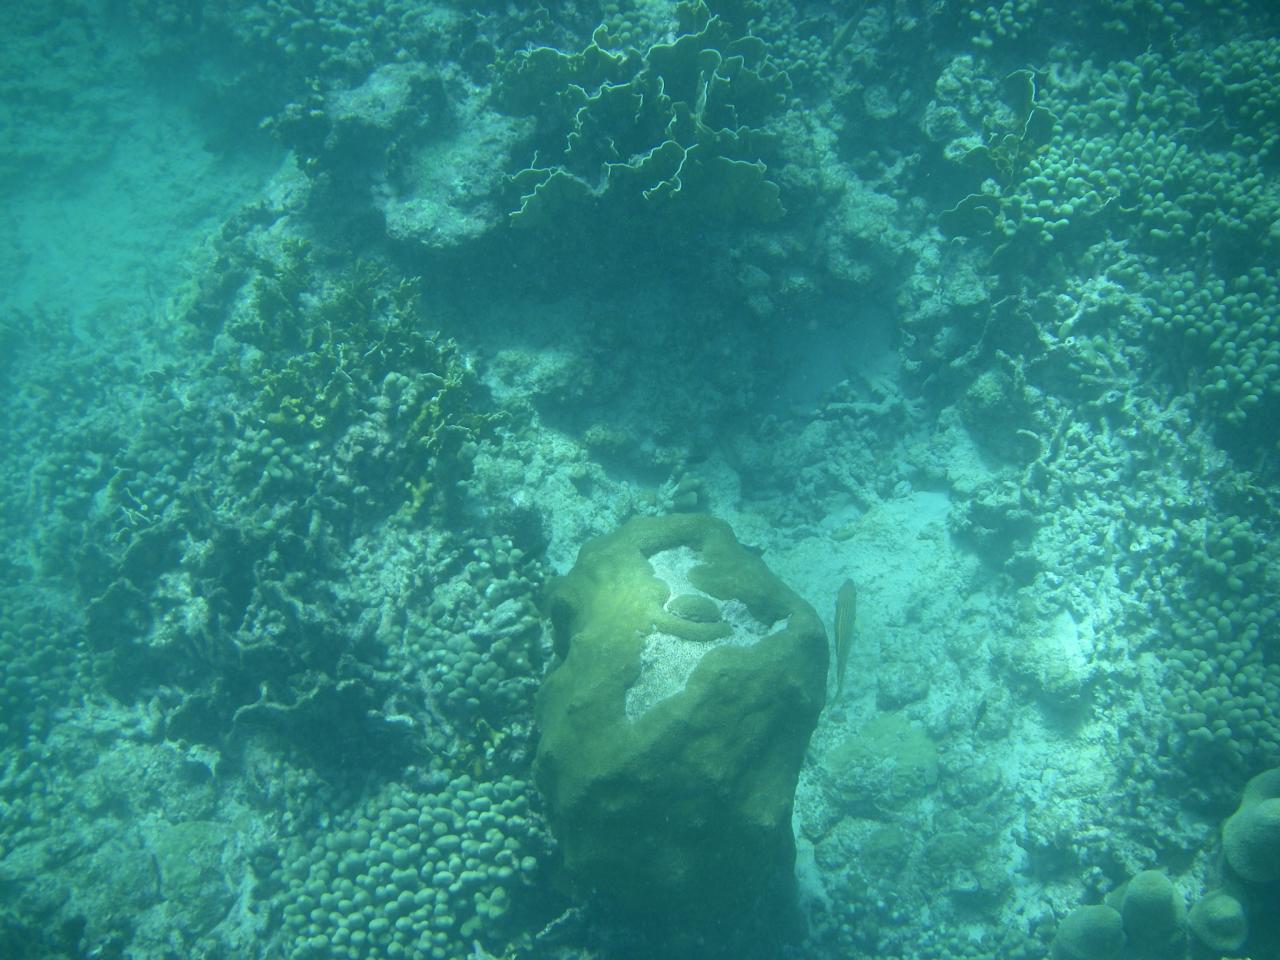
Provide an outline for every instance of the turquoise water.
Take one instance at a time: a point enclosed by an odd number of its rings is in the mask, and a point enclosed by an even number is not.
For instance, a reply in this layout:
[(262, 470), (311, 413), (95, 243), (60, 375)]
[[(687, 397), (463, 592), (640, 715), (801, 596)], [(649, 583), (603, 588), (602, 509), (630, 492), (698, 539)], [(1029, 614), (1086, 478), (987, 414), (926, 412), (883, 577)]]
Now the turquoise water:
[[(5, 7), (0, 55), (0, 278), (0, 958), (523, 959), (704, 957), (911, 960), (1280, 957), (1280, 674), (1277, 474), (1280, 437), (1280, 16), (1263, 0), (784, 3), (779, 0), (479, 3), (378, 0), (68, 0)], [(652, 578), (604, 557), (601, 539), (635, 517), (723, 519), (750, 556), (699, 577), (699, 541), (636, 541)], [(832, 643), (824, 693), (812, 645), (771, 655), (813, 618)], [(631, 734), (661, 721), (665, 735), (630, 755)], [(720, 682), (735, 655), (752, 673)]]

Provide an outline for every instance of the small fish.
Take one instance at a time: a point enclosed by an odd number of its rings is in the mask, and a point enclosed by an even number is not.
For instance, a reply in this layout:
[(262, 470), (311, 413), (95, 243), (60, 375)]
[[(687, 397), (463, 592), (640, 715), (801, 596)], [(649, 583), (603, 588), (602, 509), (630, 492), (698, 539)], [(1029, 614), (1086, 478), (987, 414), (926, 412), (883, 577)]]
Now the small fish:
[(850, 580), (846, 579), (837, 593), (834, 626), (834, 635), (837, 677), (836, 700), (840, 697), (843, 688), (845, 669), (855, 630), (857, 591), (854, 583)]

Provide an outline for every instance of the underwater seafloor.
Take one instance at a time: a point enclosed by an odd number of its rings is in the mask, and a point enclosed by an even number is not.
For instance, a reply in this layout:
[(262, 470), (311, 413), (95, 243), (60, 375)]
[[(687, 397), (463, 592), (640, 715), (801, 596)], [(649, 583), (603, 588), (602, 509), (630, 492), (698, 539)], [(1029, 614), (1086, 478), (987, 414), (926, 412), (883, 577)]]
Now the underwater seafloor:
[[(586, 542), (637, 516), (706, 511), (720, 518), (832, 627), (840, 584), (856, 584), (856, 615), (840, 697), (833, 672), (795, 793), (796, 876), (805, 931), (757, 956), (896, 960), (1280, 957), (1280, 801), (1255, 790), (1245, 859), (1224, 861), (1222, 831), (1251, 779), (1280, 765), (1280, 221), (1280, 14), (1263, 0), (1012, 0), (993, 6), (950, 0), (461, 3), (388, 0), (64, 0), (4, 6), (0, 416), (0, 955), (6, 958), (609, 959), (638, 953), (605, 901), (556, 881), (557, 843), (532, 780), (534, 695), (553, 658), (541, 597)], [(711, 939), (689, 955), (723, 956)]]

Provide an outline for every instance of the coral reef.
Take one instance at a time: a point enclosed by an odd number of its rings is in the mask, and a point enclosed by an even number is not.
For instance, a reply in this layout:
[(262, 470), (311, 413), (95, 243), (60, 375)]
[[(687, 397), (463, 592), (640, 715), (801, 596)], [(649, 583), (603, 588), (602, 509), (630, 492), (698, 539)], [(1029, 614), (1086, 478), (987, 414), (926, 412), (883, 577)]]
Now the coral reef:
[(626, 46), (625, 33), (614, 37), (603, 24), (583, 51), (571, 55), (546, 46), (520, 54), (507, 66), (498, 90), (505, 110), (537, 117), (535, 144), (541, 163), (513, 175), (511, 183), (520, 200), (511, 222), (518, 227), (544, 228), (569, 215), (588, 222), (624, 217), (732, 224), (737, 221), (763, 224), (783, 216), (778, 185), (768, 178), (765, 157), (770, 151), (765, 123), (784, 106), (789, 78), (768, 58), (765, 43), (745, 30), (745, 22), (733, 23), (712, 12), (703, 0), (677, 4), (675, 39), (639, 50)]
[[(511, 2), (69, 0), (7, 10), (0, 168), (8, 173), (0, 366), (0, 955), (28, 958), (599, 958), (684, 953), (933, 960), (1275, 956), (1280, 584), (1280, 358), (1276, 269), (1280, 95), (1277, 8), (1254, 0), (1009, 0), (838, 4), (776, 0), (554, 0)], [(601, 538), (617, 528), (703, 528), (712, 512), (737, 530), (736, 575), (764, 564), (804, 599), (785, 594), (815, 656), (793, 671), (724, 682), (729, 693), (799, 704), (785, 764), (742, 764), (769, 773), (766, 840), (725, 841), (713, 827), (733, 805), (697, 806), (772, 713), (724, 718), (690, 747), (683, 715), (660, 752), (684, 758), (678, 785), (654, 800), (652, 770), (619, 751), (646, 810), (566, 799), (584, 741), (555, 690), (574, 676), (582, 624), (618, 626), (632, 683), (613, 685), (600, 738), (668, 715), (723, 663), (759, 650), (773, 625), (659, 550), (670, 599), (636, 591), (647, 618), (619, 624), (618, 593), (581, 586)], [(817, 714), (818, 627), (847, 581), (858, 584), (858, 615), (840, 699)], [(583, 837), (620, 808), (647, 830), (647, 872), (627, 872), (634, 851)], [(698, 873), (658, 815), (674, 811), (693, 836), (732, 847), (722, 873)], [(785, 949), (759, 926), (796, 903), (805, 921)], [(660, 899), (680, 921), (639, 939), (635, 915)]]

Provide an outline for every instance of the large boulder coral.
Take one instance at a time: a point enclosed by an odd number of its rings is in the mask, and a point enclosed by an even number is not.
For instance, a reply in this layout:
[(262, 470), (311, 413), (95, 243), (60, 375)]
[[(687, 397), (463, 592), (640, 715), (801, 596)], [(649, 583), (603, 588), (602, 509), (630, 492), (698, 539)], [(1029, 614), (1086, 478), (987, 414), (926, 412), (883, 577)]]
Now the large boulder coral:
[(1194, 905), (1188, 915), (1189, 928), (1199, 942), (1209, 949), (1220, 954), (1233, 954), (1242, 948), (1247, 941), (1249, 928), (1247, 916), (1240, 900), (1225, 891), (1217, 890), (1209, 893)]
[(1197, 942), (1217, 954), (1236, 955), (1240, 950), (1271, 957), (1280, 946), (1280, 924), (1276, 924), (1274, 907), (1280, 886), (1280, 768), (1273, 768), (1255, 776), (1246, 785), (1238, 808), (1223, 824), (1223, 889), (1211, 891), (1195, 904), (1188, 917), (1188, 925)]
[(1238, 810), (1223, 824), (1223, 840), (1225, 857), (1232, 870), (1241, 878), (1252, 883), (1269, 883), (1280, 879), (1280, 768), (1274, 768), (1252, 778), (1246, 786)]
[[(548, 603), (558, 664), (545, 680), (537, 698), (536, 717), (541, 733), (535, 768), (566, 878), (576, 891), (599, 896), (624, 914), (658, 926), (669, 956), (716, 924), (719, 943), (734, 939), (722, 930), (753, 931), (746, 936), (776, 935), (776, 918), (788, 916), (794, 904), (793, 796), (801, 763), (824, 699), (828, 657), (825, 632), (815, 611), (772, 574), (760, 558), (738, 543), (726, 523), (697, 514), (634, 519), (615, 532), (585, 544), (571, 572), (551, 584)], [(770, 925), (751, 918), (768, 914)]]
[(1183, 895), (1163, 872), (1156, 870), (1145, 870), (1134, 876), (1123, 888), (1119, 901), (1125, 935), (1134, 953), (1141, 957), (1166, 958), (1180, 955), (1185, 937), (1186, 908)]
[(1052, 960), (1120, 960), (1126, 943), (1122, 915), (1110, 905), (1091, 905), (1075, 908), (1060, 924), (1052, 944), (1051, 954)]

